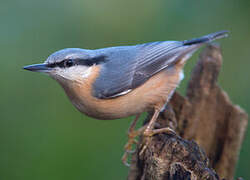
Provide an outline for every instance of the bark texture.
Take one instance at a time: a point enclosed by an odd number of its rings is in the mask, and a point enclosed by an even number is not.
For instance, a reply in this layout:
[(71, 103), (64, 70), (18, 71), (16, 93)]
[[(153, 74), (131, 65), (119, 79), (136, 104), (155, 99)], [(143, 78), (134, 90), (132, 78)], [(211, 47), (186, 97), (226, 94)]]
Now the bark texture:
[(155, 128), (160, 128), (169, 126), (176, 131), (176, 134), (168, 134), (164, 133), (153, 136), (148, 147), (146, 149), (143, 154), (139, 155), (143, 145), (143, 139), (141, 138), (137, 147), (136, 151), (133, 155), (128, 180), (169, 180), (197, 180), (201, 179), (212, 180), (216, 180), (220, 179), (233, 180), (235, 169), (240, 149), (246, 129), (248, 120), (247, 114), (238, 106), (232, 104), (228, 96), (217, 84), (217, 80), (222, 63), (222, 58), (220, 48), (214, 45), (208, 45), (203, 51), (193, 71), (189, 84), (188, 83), (186, 98), (177, 93), (173, 95), (165, 111), (160, 114)]

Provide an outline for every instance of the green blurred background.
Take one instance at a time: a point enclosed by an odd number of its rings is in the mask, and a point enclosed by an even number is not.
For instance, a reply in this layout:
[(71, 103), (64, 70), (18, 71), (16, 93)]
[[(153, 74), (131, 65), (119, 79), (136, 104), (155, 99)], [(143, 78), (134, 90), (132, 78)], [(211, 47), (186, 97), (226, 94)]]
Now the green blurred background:
[[(250, 64), (250, 0), (212, 0), (208, 1), (192, 0), (73, 0), (37, 0), (0, 0), (0, 50), (1, 54), (0, 69), (0, 180), (40, 180), (49, 179), (53, 180), (108, 179), (125, 179), (128, 169), (120, 161), (123, 151), (123, 146), (127, 139), (126, 134), (131, 118), (114, 121), (100, 121), (84, 116), (73, 107), (58, 84), (47, 76), (37, 73), (33, 73), (22, 70), (22, 66), (34, 63), (44, 62), (47, 56), (57, 50), (68, 47), (94, 48), (141, 43), (162, 40), (182, 40), (196, 37), (220, 30), (231, 30), (230, 37), (220, 41), (223, 51), (224, 63), (219, 82), (231, 98), (233, 102), (243, 107), (246, 111), (250, 113), (250, 74), (249, 70)], [(250, 179), (249, 163), (250, 159), (250, 134), (248, 130), (241, 152), (236, 175), (242, 176), (246, 179)], [(186, 78), (178, 90), (184, 93), (186, 84), (191, 70), (198, 56), (197, 52), (185, 68)]]

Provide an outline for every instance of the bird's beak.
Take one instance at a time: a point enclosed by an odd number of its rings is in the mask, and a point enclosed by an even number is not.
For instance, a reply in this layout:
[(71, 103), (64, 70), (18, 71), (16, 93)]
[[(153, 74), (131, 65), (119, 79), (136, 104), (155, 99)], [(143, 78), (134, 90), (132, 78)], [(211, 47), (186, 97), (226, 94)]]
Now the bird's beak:
[(36, 72), (40, 72), (47, 73), (51, 71), (53, 69), (47, 66), (49, 65), (45, 64), (34, 64), (32, 65), (24, 66), (23, 69)]

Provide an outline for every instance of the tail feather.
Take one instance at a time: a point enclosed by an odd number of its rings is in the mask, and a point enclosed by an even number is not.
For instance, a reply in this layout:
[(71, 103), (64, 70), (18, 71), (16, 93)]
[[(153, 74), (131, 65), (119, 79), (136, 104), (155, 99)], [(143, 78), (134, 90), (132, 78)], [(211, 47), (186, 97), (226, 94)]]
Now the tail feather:
[(192, 45), (196, 44), (207, 43), (213, 41), (217, 39), (223, 38), (228, 36), (229, 31), (218, 31), (220, 32), (216, 32), (202, 37), (189, 40), (183, 41), (183, 45)]

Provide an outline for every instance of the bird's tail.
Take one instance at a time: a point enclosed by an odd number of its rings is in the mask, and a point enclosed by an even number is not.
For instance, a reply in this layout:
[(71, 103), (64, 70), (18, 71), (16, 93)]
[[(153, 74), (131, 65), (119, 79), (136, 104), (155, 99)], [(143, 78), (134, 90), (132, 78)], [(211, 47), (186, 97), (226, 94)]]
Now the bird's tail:
[(228, 36), (229, 31), (220, 31), (218, 32), (217, 32), (203, 36), (202, 37), (189, 40), (183, 41), (183, 45), (191, 45), (198, 44), (207, 43), (213, 41), (217, 39), (223, 38)]

